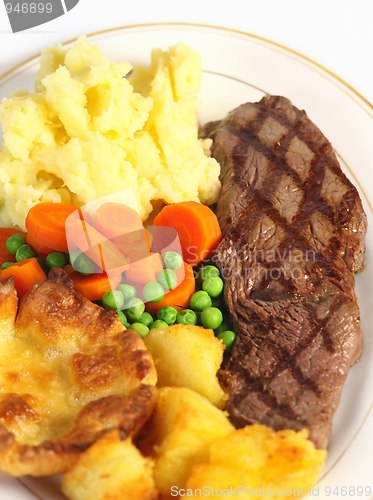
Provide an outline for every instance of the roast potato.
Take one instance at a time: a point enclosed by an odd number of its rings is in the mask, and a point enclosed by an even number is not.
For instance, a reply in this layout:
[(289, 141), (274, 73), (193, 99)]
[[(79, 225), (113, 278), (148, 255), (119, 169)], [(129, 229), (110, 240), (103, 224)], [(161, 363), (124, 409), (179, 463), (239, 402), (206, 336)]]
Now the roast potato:
[(113, 431), (94, 443), (91, 447), (81, 454), (76, 463), (64, 476), (62, 482), (62, 490), (69, 499), (76, 500), (155, 500), (158, 496), (153, 477), (153, 463), (151, 459), (143, 457), (139, 451), (132, 443), (131, 437), (121, 441), (119, 431)]
[[(326, 450), (316, 449), (314, 445), (308, 438), (308, 430), (297, 431), (287, 430), (276, 431), (263, 425), (255, 424), (234, 431), (211, 444), (209, 451), (209, 460), (205, 463), (194, 466), (185, 485), (185, 497), (199, 497), (198, 489), (206, 492), (218, 489), (231, 491), (231, 487), (242, 496), (274, 498), (282, 490), (287, 498), (296, 498), (307, 495), (311, 486), (316, 482), (321, 472), (327, 454)], [(246, 488), (239, 491), (237, 487)], [(251, 493), (247, 491), (252, 490), (256, 493)]]
[(171, 486), (183, 487), (193, 465), (208, 462), (208, 452), (210, 444), (235, 430), (225, 413), (213, 405), (203, 396), (187, 388), (174, 388), (164, 387), (159, 389), (156, 407), (151, 417), (141, 432), (141, 438), (138, 444), (145, 454), (154, 457), (155, 461), (154, 474), (156, 485), (163, 498), (171, 498)]
[(222, 341), (216, 338), (213, 331), (197, 326), (176, 324), (165, 328), (152, 329), (144, 339), (146, 346), (154, 358), (158, 376), (158, 387), (168, 386), (187, 387), (206, 397), (212, 403), (221, 408), (226, 400), (226, 395), (220, 386), (217, 378), (217, 374), (223, 359), (224, 345)]

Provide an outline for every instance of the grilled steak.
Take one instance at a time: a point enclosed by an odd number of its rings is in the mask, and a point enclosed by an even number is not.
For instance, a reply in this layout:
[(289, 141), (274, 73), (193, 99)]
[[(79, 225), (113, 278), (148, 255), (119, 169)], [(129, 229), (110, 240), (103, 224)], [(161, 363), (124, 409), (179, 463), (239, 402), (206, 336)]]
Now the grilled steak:
[(225, 298), (238, 336), (230, 358), (221, 373), (221, 381), (229, 393), (227, 409), (234, 424), (238, 427), (254, 423), (263, 423), (276, 429), (291, 428), (297, 430), (306, 427), (310, 429), (310, 437), (319, 448), (325, 448), (329, 440), (332, 421), (349, 368), (359, 357), (362, 347), (362, 338), (358, 304), (354, 289), (354, 272), (361, 270), (363, 264), (366, 217), (357, 191), (341, 170), (330, 143), (305, 114), (283, 97), (266, 96), (259, 103), (242, 105), (221, 121), (208, 123), (202, 131), (202, 136), (213, 138), (212, 154), (221, 164), (222, 193), (217, 206), (217, 212), (223, 236), (217, 251), (218, 264), (225, 280)]

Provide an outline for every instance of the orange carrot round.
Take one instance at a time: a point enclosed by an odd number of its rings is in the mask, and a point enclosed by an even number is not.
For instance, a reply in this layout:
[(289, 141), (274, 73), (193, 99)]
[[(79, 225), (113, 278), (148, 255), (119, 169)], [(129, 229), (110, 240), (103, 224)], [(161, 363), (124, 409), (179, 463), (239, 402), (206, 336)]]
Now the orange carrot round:
[(136, 234), (137, 240), (130, 241), (130, 236), (126, 241), (127, 235), (116, 237), (111, 240), (116, 246), (124, 256), (128, 258), (130, 262), (133, 262), (144, 259), (151, 254), (151, 248), (152, 236), (144, 226), (142, 229), (131, 234)]
[(31, 287), (35, 283), (40, 280), (46, 280), (47, 278), (44, 272), (40, 266), (36, 258), (32, 258), (28, 259), (25, 259), (15, 263), (10, 266), (2, 271), (1, 277), (2, 281), (10, 276), (14, 277), (15, 284), (15, 288), (17, 292), (18, 297), (22, 297)]
[(86, 298), (93, 301), (96, 300), (101, 300), (103, 295), (108, 291), (118, 288), (120, 280), (109, 279), (106, 273), (96, 273), (89, 276), (82, 276), (79, 272), (75, 271), (70, 273), (69, 274), (69, 278), (73, 280), (75, 284), (75, 290), (79, 292)]
[(78, 219), (68, 225), (67, 232), (68, 240), (74, 244), (75, 248), (79, 249), (83, 252), (97, 265), (111, 276), (120, 276), (128, 267), (128, 261), (112, 241), (97, 231), (96, 229), (86, 222)]
[(174, 228), (178, 234), (182, 248), (184, 261), (194, 266), (203, 260), (211, 257), (221, 238), (221, 232), (216, 215), (210, 208), (202, 204), (192, 201), (186, 201), (165, 206), (155, 218), (153, 226), (165, 226)]
[(68, 248), (66, 236), (65, 224), (67, 217), (78, 209), (70, 205), (59, 203), (39, 203), (30, 209), (26, 218), (26, 226), (28, 233), (27, 240), (34, 247), (36, 251), (43, 253), (50, 253), (45, 249), (52, 249), (55, 251), (68, 252)]
[(26, 233), (26, 242), (35, 249), (40, 257), (44, 258), (51, 253), (55, 251), (55, 250), (46, 246), (42, 244), (38, 238), (31, 232)]
[(125, 242), (136, 241), (139, 237), (137, 232), (143, 229), (142, 221), (138, 213), (133, 209), (121, 203), (110, 202), (102, 204), (97, 210), (96, 215), (95, 228), (103, 235), (110, 239), (123, 236)]
[(151, 281), (155, 281), (157, 275), (163, 268), (163, 263), (160, 254), (152, 254), (146, 258), (130, 263), (128, 269), (125, 271), (126, 279), (132, 283), (136, 283), (143, 286)]
[(15, 255), (10, 254), (7, 250), (6, 247), (6, 242), (8, 238), (14, 234), (21, 234), (25, 236), (26, 236), (26, 233), (22, 232), (22, 231), (11, 228), (0, 228), (0, 265), (4, 263), (5, 262), (15, 262)]
[[(171, 306), (179, 311), (188, 307), (190, 298), (195, 291), (195, 280), (192, 266), (184, 262), (184, 267), (182, 266), (176, 273), (178, 280), (178, 284), (180, 279), (180, 284), (172, 290), (167, 292), (162, 300), (158, 302), (147, 302), (145, 307), (147, 312), (148, 312), (154, 317), (161, 308), (165, 306)], [(184, 272), (184, 279), (180, 278)]]

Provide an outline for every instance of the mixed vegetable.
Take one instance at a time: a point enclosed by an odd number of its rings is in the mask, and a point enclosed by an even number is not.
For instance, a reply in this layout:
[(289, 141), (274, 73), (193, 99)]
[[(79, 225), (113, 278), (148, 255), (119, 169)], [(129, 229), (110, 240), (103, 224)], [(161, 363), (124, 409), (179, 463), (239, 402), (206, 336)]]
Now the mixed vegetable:
[[(184, 202), (164, 207), (154, 220), (154, 226), (170, 227), (177, 232), (182, 252), (172, 250), (153, 254), (150, 234), (143, 226), (137, 212), (124, 205), (116, 203), (106, 203), (97, 210), (95, 222), (85, 213), (69, 205), (53, 203), (42, 203), (31, 208), (26, 220), (26, 232), (5, 228), (0, 229), (1, 280), (13, 275), (18, 296), (22, 297), (36, 281), (46, 279), (50, 268), (63, 268), (75, 284), (75, 289), (87, 298), (103, 306), (115, 309), (123, 325), (136, 331), (141, 337), (145, 337), (150, 329), (164, 327), (174, 324), (199, 325), (213, 330), (226, 346), (226, 352), (232, 348), (236, 337), (230, 326), (223, 300), (224, 285), (219, 269), (209, 261), (221, 237), (220, 229), (214, 212), (206, 206), (193, 202)], [(110, 260), (110, 269), (105, 267)], [(71, 240), (75, 246), (71, 249)]]

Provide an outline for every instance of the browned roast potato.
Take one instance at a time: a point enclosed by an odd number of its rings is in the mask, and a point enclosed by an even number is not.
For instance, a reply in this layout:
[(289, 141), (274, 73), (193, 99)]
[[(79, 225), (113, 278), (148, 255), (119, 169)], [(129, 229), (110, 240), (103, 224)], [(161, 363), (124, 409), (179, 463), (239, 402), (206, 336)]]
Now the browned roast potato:
[(119, 429), (122, 439), (135, 435), (150, 415), (156, 402), (156, 370), (151, 356), (137, 332), (125, 329), (112, 308), (103, 309), (84, 298), (74, 290), (74, 284), (61, 269), (54, 269), (49, 274), (48, 280), (37, 282), (18, 304), (12, 277), (0, 283), (0, 469), (15, 476), (28, 474), (36, 476), (60, 474), (73, 464), (81, 452), (112, 429)]
[(131, 438), (121, 440), (117, 431), (112, 431), (94, 443), (91, 447), (81, 454), (72, 468), (63, 476), (62, 485), (62, 491), (70, 500), (157, 500), (159, 496), (155, 486), (153, 474), (153, 460), (143, 456), (133, 444)]

